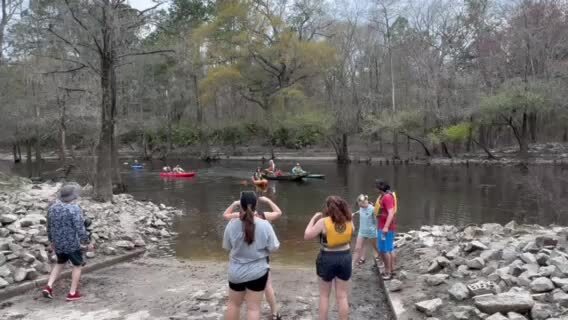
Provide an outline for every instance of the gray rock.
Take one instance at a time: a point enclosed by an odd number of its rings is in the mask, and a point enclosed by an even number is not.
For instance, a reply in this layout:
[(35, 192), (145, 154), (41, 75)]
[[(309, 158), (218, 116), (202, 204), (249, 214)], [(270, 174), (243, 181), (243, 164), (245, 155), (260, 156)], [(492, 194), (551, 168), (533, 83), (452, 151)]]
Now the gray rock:
[(2, 289), (8, 286), (10, 283), (2, 278), (0, 278), (0, 289)]
[(527, 264), (522, 267), (527, 276), (527, 277), (532, 278), (537, 276), (539, 272), (539, 266), (536, 264)]
[(480, 256), (484, 261), (497, 260), (499, 260), (501, 255), (501, 251), (497, 250), (492, 250), (492, 249), (490, 250), (486, 250), (481, 253)]
[(525, 274), (527, 273), (522, 273), (517, 279), (517, 284), (524, 287), (530, 287), (532, 280)]
[(486, 245), (479, 241), (472, 241), (470, 244), (473, 249), (476, 250), (486, 250), (489, 248)]
[(482, 258), (478, 257), (467, 261), (467, 265), (469, 269), (478, 270), (482, 269), (485, 265), (485, 261)]
[(6, 256), (2, 253), (0, 253), (0, 266), (3, 266), (7, 261), (7, 260)]
[(545, 277), (549, 277), (553, 274), (556, 269), (556, 267), (554, 266), (542, 266), (544, 267), (540, 267), (538, 272), (538, 276)]
[(17, 282), (21, 282), (25, 280), (27, 275), (27, 273), (26, 269), (22, 268), (17, 268), (14, 273), (14, 280)]
[(26, 237), (24, 235), (20, 234), (15, 234), (11, 237), (17, 242), (22, 242)]
[(115, 255), (116, 253), (116, 249), (112, 247), (111, 247), (108, 246), (103, 248), (103, 253), (106, 255)]
[(474, 302), (476, 307), (483, 312), (489, 314), (493, 314), (499, 312), (503, 313), (512, 312), (518, 312), (523, 313), (529, 311), (534, 306), (534, 302), (529, 292), (523, 291), (517, 292), (508, 292), (495, 295), (484, 295), (475, 297)]
[(454, 299), (458, 301), (462, 301), (468, 298), (469, 298), (470, 292), (466, 285), (460, 282), (458, 282), (453, 285), (448, 291), (449, 295)]
[(508, 248), (503, 249), (502, 254), (502, 259), (505, 260), (506, 263), (509, 263), (513, 261), (518, 257), (518, 253), (515, 248), (511, 247), (506, 247)]
[(563, 291), (559, 289), (556, 289), (552, 294), (552, 301), (564, 307), (568, 307), (568, 294)]
[(509, 312), (507, 315), (509, 320), (528, 320), (527, 318), (520, 314), (513, 312)]
[(0, 223), (4, 225), (10, 224), (16, 221), (17, 221), (18, 217), (16, 214), (3, 214), (1, 215), (0, 216)]
[(36, 254), (36, 259), (42, 262), (47, 262), (49, 261), (49, 257), (45, 249), (40, 249)]
[(161, 229), (159, 233), (160, 236), (165, 238), (166, 237), (170, 237), (170, 233), (166, 230), (165, 229)]
[(391, 292), (398, 292), (402, 290), (403, 283), (400, 281), (396, 279), (392, 279), (388, 284), (388, 290)]
[(0, 228), (0, 238), (5, 238), (9, 236), (10, 232), (7, 228)]
[(12, 271), (9, 269), (7, 265), (5, 265), (0, 267), (0, 277), (2, 278), (6, 278), (12, 275)]
[(559, 272), (560, 272), (565, 275), (568, 274), (568, 259), (567, 259), (563, 256), (554, 256), (556, 257), (551, 257), (549, 260), (549, 265), (555, 265)]
[(452, 314), (452, 315), (451, 319), (456, 320), (464, 320), (481, 319), (477, 316), (479, 311), (475, 308), (470, 306), (458, 306)]
[(531, 316), (532, 320), (543, 320), (548, 319), (552, 316), (554, 311), (552, 307), (549, 305), (541, 303), (535, 303), (531, 310)]
[(21, 259), (25, 261), (27, 263), (31, 263), (35, 261), (35, 256), (28, 252), (25, 252), (20, 255), (19, 255)]
[(120, 240), (122, 241), (117, 241), (115, 244), (116, 247), (125, 249), (130, 250), (134, 249), (135, 248), (135, 244), (130, 241), (124, 240)]
[(524, 252), (520, 257), (522, 261), (523, 261), (528, 264), (538, 264), (536, 258), (532, 253), (528, 252)]
[(446, 268), (451, 266), (452, 264), (446, 257), (440, 256), (435, 259), (435, 260), (438, 264), (440, 266), (443, 268)]
[(545, 277), (539, 277), (541, 278), (537, 278), (531, 282), (530, 287), (530, 289), (534, 292), (539, 293), (552, 291), (555, 287), (552, 281), (549, 279)]
[(523, 252), (536, 253), (538, 252), (540, 248), (538, 247), (534, 241), (530, 241), (524, 246), (522, 250)]
[(515, 230), (517, 228), (517, 224), (516, 221), (513, 220), (511, 221), (504, 226), (504, 228), (512, 230)]
[(433, 286), (437, 286), (445, 282), (445, 280), (449, 278), (449, 275), (445, 274), (438, 274), (434, 275), (429, 275), (425, 276), (425, 281), (428, 285)]
[(562, 288), (566, 286), (568, 286), (568, 278), (560, 278), (554, 277), (550, 279), (552, 280), (552, 281), (556, 287)]
[(416, 309), (421, 312), (429, 316), (432, 316), (443, 304), (442, 300), (439, 298), (435, 298), (437, 299), (428, 300), (419, 302), (415, 304)]
[(486, 318), (485, 320), (508, 320), (508, 318), (504, 316), (500, 313), (496, 313)]
[(34, 280), (38, 278), (39, 277), (39, 273), (33, 268), (28, 268), (30, 269), (26, 269), (26, 280)]
[(549, 257), (547, 254), (543, 253), (538, 253), (536, 256), (537, 262), (539, 265), (544, 266), (548, 265)]
[(40, 224), (45, 225), (47, 222), (46, 217), (41, 214), (36, 213), (32, 213), (27, 215), (23, 218), (20, 221), (20, 225), (23, 227), (28, 227), (34, 225), (38, 225)]
[(482, 269), (481, 272), (483, 275), (488, 276), (493, 273), (496, 272), (496, 268), (493, 266), (487, 266)]
[(89, 251), (87, 252), (86, 252), (85, 256), (90, 259), (95, 258), (96, 254), (94, 251)]
[(538, 236), (535, 240), (536, 245), (540, 248), (546, 247), (547, 248), (552, 248), (556, 247), (558, 243), (558, 239), (556, 237), (548, 236)]
[(450, 251), (445, 254), (445, 257), (452, 260), (458, 257), (460, 253), (460, 247), (458, 246), (454, 246)]
[(481, 280), (474, 283), (467, 285), (467, 287), (473, 296), (477, 296), (481, 295), (497, 293), (497, 286), (494, 282), (490, 281)]
[(51, 270), (49, 264), (36, 261), (33, 265), (32, 267), (40, 273), (42, 274), (46, 274), (50, 273)]
[(136, 241), (135, 239), (134, 245), (135, 243), (135, 247), (145, 247), (146, 245), (145, 241), (141, 239), (137, 239)]

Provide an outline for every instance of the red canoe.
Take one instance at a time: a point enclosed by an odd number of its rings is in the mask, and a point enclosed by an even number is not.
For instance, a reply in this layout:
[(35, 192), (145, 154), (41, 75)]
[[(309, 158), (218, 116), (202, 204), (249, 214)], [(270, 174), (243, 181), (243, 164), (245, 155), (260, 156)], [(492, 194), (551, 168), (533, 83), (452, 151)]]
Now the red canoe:
[(196, 175), (196, 173), (194, 172), (184, 172), (180, 173), (168, 172), (161, 172), (160, 175), (162, 177), (172, 178), (181, 177), (192, 177)]

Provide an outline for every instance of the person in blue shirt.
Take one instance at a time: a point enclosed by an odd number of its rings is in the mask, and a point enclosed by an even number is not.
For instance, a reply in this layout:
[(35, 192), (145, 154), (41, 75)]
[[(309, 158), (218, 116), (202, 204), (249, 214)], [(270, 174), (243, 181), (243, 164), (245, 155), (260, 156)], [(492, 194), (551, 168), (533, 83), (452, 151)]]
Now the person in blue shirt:
[[(48, 238), (51, 244), (51, 248), (55, 253), (57, 257), (57, 263), (53, 268), (49, 278), (47, 286), (42, 291), (44, 297), (53, 299), (53, 285), (68, 261), (73, 265), (71, 287), (66, 301), (75, 301), (80, 299), (81, 295), (77, 289), (79, 284), (83, 264), (83, 257), (81, 251), (81, 244), (87, 244), (89, 241), (89, 236), (85, 227), (82, 209), (77, 205), (72, 202), (78, 198), (79, 190), (79, 185), (69, 184), (64, 186), (60, 189), (57, 201), (48, 208), (47, 225)], [(92, 250), (93, 246), (88, 243), (88, 250)]]

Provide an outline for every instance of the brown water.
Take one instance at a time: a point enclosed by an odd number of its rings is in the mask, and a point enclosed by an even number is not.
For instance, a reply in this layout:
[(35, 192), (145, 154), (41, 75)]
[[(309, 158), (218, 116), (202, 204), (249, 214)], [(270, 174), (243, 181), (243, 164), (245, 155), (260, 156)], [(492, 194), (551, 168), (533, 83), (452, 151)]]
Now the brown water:
[[(568, 224), (565, 208), (557, 203), (568, 195), (567, 170), (563, 168), (542, 166), (522, 170), (516, 167), (412, 166), (385, 166), (361, 164), (341, 165), (331, 162), (306, 161), (303, 166), (306, 170), (327, 175), (325, 180), (309, 180), (302, 182), (270, 182), (268, 189), (264, 194), (271, 198), (282, 208), (284, 215), (275, 224), (275, 229), (282, 244), (281, 249), (275, 258), (278, 262), (304, 263), (313, 261), (318, 247), (317, 243), (303, 241), (303, 233), (306, 225), (313, 214), (321, 209), (326, 196), (334, 194), (342, 196), (353, 204), (358, 194), (365, 193), (375, 200), (374, 179), (379, 178), (387, 180), (398, 194), (399, 200), (398, 224), (400, 232), (426, 225), (439, 224), (451, 224), (460, 225), (491, 222), (506, 223), (513, 219), (519, 222), (547, 225), (551, 223)], [(187, 258), (209, 259), (225, 258), (226, 254), (220, 247), (225, 224), (221, 215), (229, 204), (238, 198), (240, 191), (255, 189), (250, 184), (245, 185), (258, 163), (249, 161), (226, 161), (210, 164), (199, 161), (182, 161), (183, 166), (198, 171), (197, 177), (190, 179), (166, 180), (160, 178), (158, 172), (163, 165), (160, 161), (146, 164), (146, 169), (134, 171), (125, 165), (123, 172), (130, 193), (140, 200), (149, 200), (183, 209), (187, 213), (177, 220), (175, 226), (180, 236), (171, 244), (176, 256)], [(280, 169), (290, 169), (293, 163), (287, 162), (277, 162)], [(23, 168), (16, 168), (17, 173)]]

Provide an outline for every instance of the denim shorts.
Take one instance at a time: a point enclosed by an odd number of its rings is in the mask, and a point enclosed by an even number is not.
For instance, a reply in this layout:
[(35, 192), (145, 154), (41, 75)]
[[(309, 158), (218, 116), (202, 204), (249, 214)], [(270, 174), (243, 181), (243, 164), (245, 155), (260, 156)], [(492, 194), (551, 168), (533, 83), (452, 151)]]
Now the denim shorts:
[(317, 274), (324, 282), (329, 282), (336, 278), (347, 282), (351, 277), (352, 273), (352, 256), (350, 250), (336, 251), (322, 251), (318, 255), (316, 262), (316, 268)]
[(379, 252), (382, 253), (392, 253), (394, 250), (394, 245), (395, 233), (396, 232), (392, 231), (387, 232), (386, 236), (383, 237), (383, 235), (382, 231), (378, 231), (378, 235), (377, 239)]
[(83, 259), (82, 252), (79, 250), (76, 251), (71, 253), (60, 253), (56, 254), (57, 258), (57, 264), (64, 264), (68, 262), (69, 261), (71, 262), (73, 266), (79, 267), (84, 265), (84, 261)]

